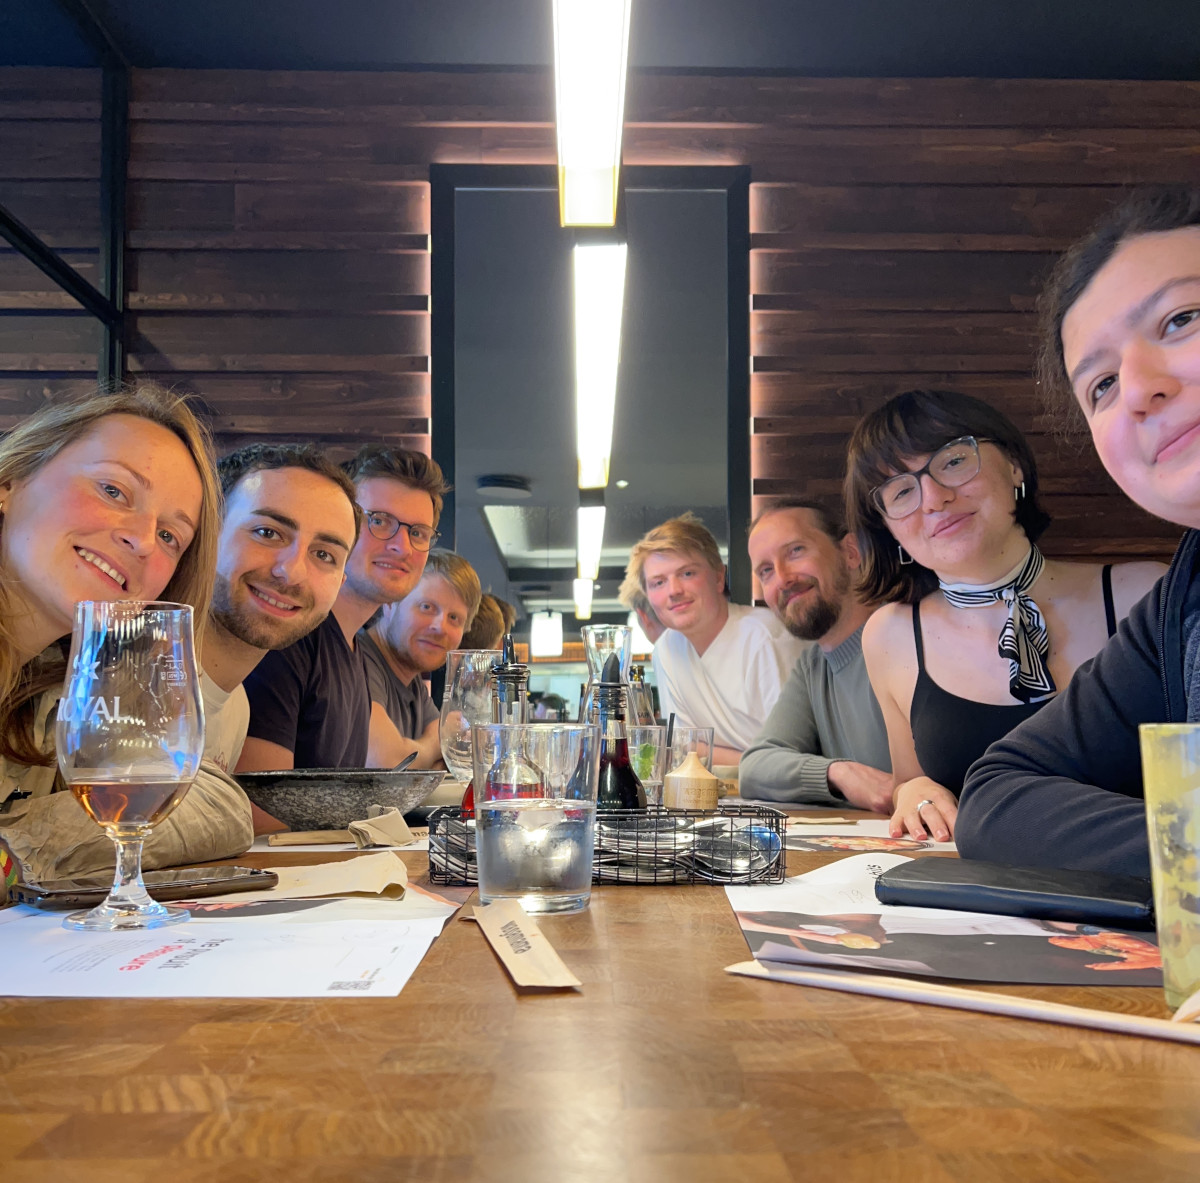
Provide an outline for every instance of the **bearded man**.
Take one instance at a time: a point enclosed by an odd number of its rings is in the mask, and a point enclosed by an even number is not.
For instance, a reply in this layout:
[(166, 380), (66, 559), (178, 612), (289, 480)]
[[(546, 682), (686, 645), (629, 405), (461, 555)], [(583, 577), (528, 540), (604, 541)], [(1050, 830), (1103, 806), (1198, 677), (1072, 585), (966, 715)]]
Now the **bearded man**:
[(893, 787), (885, 723), (869, 682), (861, 646), (862, 628), (874, 609), (859, 599), (853, 589), (860, 558), (855, 538), (826, 506), (810, 501), (790, 499), (773, 502), (752, 522), (748, 540), (750, 560), (768, 606), (793, 636), (812, 643), (800, 657), (758, 736), (742, 756), (738, 778), (743, 797), (795, 804), (848, 804), (877, 812), (890, 812)]

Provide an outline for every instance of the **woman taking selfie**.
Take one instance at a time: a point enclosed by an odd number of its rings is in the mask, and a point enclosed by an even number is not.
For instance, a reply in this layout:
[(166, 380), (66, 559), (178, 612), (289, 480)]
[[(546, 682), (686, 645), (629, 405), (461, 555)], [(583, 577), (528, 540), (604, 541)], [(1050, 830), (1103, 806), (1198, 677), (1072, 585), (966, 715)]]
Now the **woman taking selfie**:
[(891, 834), (946, 841), (954, 835), (957, 801), (968, 767), (996, 740), (1041, 709), (1104, 644), (1128, 610), (1150, 587), (1163, 569), (1153, 562), (1108, 567), (1045, 560), (1035, 543), (1051, 520), (1039, 504), (1037, 468), (1025, 438), (1005, 416), (977, 398), (954, 392), (911, 391), (894, 398), (859, 422), (850, 442), (846, 483), (847, 513), (862, 556), (860, 584), (864, 598), (885, 603), (864, 627), (863, 649), (872, 685), (885, 717), (896, 784)]
[(1042, 302), (1041, 385), (1053, 409), (1081, 412), (1100, 459), (1120, 488), (1143, 509), (1189, 528), (1159, 589), (1136, 606), (1119, 635), (1043, 714), (994, 747), (973, 771), (964, 795), (959, 844), (963, 854), (1019, 863), (1149, 875), (1149, 860), (1137, 727), (1142, 722), (1200, 722), (1200, 581), (1197, 577), (1200, 530), (1200, 191), (1179, 188), (1137, 192), (1066, 253), (1053, 274)]
[[(211, 595), (219, 524), (219, 498), (207, 436), (183, 400), (153, 387), (44, 408), (0, 439), (0, 839), (29, 876), (40, 880), (94, 872), (113, 866), (113, 844), (68, 793), (55, 792), (54, 711), (63, 682), (76, 602), (83, 600), (169, 600), (193, 606), (196, 633), (202, 633)], [(245, 850), (251, 840), (248, 802), (234, 783), (203, 770), (189, 794), (146, 844), (146, 867), (225, 856)]]

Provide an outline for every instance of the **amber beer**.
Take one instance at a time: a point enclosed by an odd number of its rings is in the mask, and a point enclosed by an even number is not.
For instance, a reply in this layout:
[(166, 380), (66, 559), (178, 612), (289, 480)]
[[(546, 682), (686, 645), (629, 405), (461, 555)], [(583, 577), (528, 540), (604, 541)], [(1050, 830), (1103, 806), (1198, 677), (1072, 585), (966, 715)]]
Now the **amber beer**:
[(185, 796), (191, 784), (174, 781), (142, 781), (125, 780), (90, 783), (76, 783), (71, 786), (73, 794), (91, 818), (103, 827), (137, 828), (154, 826), (168, 816)]

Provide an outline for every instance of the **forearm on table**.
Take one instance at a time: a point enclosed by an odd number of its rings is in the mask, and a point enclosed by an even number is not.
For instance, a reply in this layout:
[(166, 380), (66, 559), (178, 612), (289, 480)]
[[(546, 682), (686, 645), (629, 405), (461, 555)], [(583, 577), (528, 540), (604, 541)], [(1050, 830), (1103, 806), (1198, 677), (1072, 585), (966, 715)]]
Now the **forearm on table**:
[(744, 753), (739, 768), (739, 784), (742, 797), (782, 802), (819, 805), (836, 805), (840, 799), (831, 789), (828, 782), (828, 771), (832, 761), (823, 755), (799, 752), (793, 749), (759, 741)]

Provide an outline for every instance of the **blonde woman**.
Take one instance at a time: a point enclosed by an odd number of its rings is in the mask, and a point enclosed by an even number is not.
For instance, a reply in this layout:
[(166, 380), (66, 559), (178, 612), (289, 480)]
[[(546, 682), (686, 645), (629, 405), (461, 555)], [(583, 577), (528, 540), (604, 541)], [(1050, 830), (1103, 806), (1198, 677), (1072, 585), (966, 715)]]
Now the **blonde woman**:
[[(168, 600), (193, 605), (197, 632), (202, 634), (212, 590), (221, 506), (208, 437), (183, 400), (153, 386), (47, 407), (20, 424), (0, 442), (0, 840), (16, 861), (5, 860), (6, 879), (18, 872), (39, 880), (100, 872), (113, 864), (112, 844), (56, 780), (53, 741), (54, 712), (65, 671), (65, 654), (76, 603), (81, 600)], [(146, 845), (146, 867), (228, 856), (245, 850), (252, 838), (248, 801), (232, 781), (205, 770), (182, 803)]]

